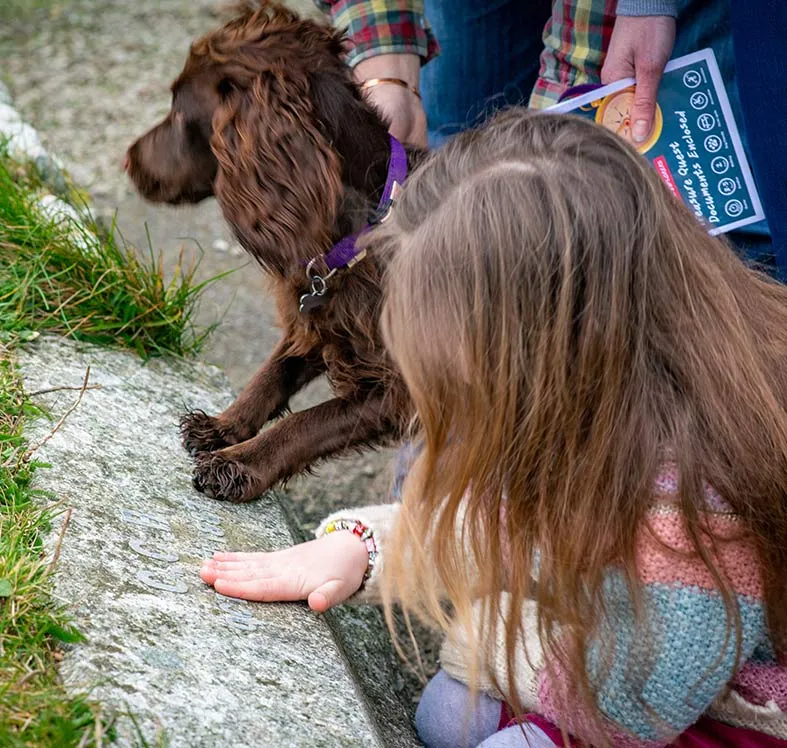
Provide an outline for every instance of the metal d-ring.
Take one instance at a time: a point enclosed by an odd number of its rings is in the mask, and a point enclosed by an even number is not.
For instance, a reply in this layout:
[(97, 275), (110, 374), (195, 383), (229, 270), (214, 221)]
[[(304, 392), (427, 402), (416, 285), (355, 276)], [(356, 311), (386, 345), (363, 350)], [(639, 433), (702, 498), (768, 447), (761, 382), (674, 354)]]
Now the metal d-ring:
[(325, 294), (327, 290), (327, 284), (325, 278), (319, 275), (315, 275), (311, 277), (311, 289), (312, 295), (321, 296)]
[(320, 277), (318, 273), (314, 272), (314, 267), (316, 262), (321, 260), (325, 261), (321, 255), (310, 260), (306, 266), (305, 272), (307, 276), (310, 280), (314, 277)]
[(319, 261), (325, 262), (323, 256), (318, 256), (309, 261), (306, 267), (306, 274), (311, 283), (311, 293), (316, 296), (321, 296), (325, 294), (327, 290), (327, 281), (336, 273), (336, 269), (330, 270), (326, 275), (322, 275), (315, 271), (315, 264)]

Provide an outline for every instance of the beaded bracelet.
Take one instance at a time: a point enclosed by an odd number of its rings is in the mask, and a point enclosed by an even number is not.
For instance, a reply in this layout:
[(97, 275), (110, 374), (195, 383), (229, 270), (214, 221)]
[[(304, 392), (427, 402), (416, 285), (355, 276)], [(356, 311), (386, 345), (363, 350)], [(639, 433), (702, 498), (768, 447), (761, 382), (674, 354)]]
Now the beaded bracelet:
[(368, 564), (364, 574), (362, 584), (360, 589), (362, 589), (366, 582), (371, 577), (379, 552), (375, 540), (373, 531), (361, 522), (356, 520), (351, 520), (337, 519), (327, 524), (324, 531), (326, 535), (333, 532), (345, 530), (351, 532), (363, 542), (367, 551), (368, 559)]

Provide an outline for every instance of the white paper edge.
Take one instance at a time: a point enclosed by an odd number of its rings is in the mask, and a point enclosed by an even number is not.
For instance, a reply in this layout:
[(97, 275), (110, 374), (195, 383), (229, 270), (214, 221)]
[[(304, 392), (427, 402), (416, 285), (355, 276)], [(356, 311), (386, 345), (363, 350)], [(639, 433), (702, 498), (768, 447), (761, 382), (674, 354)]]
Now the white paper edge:
[[(743, 146), (741, 138), (733, 114), (728, 97), (715, 56), (711, 48), (702, 51), (706, 56), (708, 66), (714, 85), (719, 103), (728, 126), (733, 142), (733, 149), (738, 159), (738, 164), (749, 192), (755, 214), (745, 219), (735, 222), (724, 227), (724, 233), (740, 227), (763, 220), (765, 216), (758, 193)], [(692, 58), (700, 52), (680, 59)], [(720, 233), (719, 230), (711, 233)]]

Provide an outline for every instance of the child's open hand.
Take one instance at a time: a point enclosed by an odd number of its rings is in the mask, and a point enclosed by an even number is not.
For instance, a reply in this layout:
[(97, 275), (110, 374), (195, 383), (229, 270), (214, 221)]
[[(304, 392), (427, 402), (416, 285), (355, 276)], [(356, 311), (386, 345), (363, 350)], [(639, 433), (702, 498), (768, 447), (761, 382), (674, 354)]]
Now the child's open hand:
[(265, 602), (307, 600), (310, 608), (318, 612), (323, 612), (347, 599), (360, 588), (368, 563), (368, 554), (364, 543), (349, 531), (339, 531), (284, 550), (267, 553), (215, 553), (212, 559), (204, 560), (200, 573), (202, 580), (213, 587), (220, 594), (249, 600)]

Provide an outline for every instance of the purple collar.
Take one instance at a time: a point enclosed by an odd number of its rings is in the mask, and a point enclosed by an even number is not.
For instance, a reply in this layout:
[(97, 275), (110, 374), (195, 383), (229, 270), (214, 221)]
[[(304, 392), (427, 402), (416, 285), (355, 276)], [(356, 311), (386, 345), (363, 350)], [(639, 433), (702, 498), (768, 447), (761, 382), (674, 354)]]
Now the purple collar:
[[(394, 136), (388, 135), (391, 148), (386, 181), (381, 198), (374, 215), (370, 222), (359, 232), (343, 237), (325, 254), (311, 260), (306, 267), (306, 273), (311, 283), (311, 292), (301, 296), (300, 311), (308, 312), (324, 303), (328, 279), (341, 269), (350, 268), (365, 257), (365, 250), (357, 251), (356, 246), (357, 239), (373, 226), (385, 220), (389, 214), (398, 189), (403, 185), (408, 173), (408, 163), (406, 151), (401, 143)], [(319, 272), (318, 264), (328, 269), (324, 275)]]
[(394, 136), (389, 135), (391, 152), (389, 162), (386, 183), (374, 217), (370, 223), (358, 233), (346, 236), (339, 240), (322, 258), (329, 271), (333, 271), (353, 266), (360, 258), (355, 248), (357, 238), (371, 227), (385, 218), (390, 211), (397, 183), (400, 187), (406, 178), (408, 169), (407, 155), (403, 146)]

